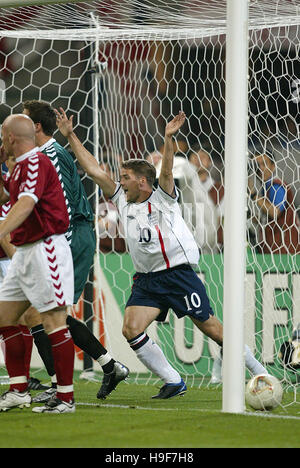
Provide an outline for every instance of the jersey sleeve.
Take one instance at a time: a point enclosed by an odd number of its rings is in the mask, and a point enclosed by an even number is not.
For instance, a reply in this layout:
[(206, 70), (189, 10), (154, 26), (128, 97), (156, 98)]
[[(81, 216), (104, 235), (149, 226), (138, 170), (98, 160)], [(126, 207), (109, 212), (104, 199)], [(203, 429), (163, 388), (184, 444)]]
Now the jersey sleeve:
[(44, 159), (38, 157), (38, 154), (28, 159), (27, 170), (23, 171), (22, 172), (20, 183), (19, 187), (20, 187), (18, 198), (25, 196), (31, 196), (37, 204), (42, 195), (47, 181), (47, 166)]
[(126, 204), (127, 203), (125, 195), (120, 183), (116, 183), (116, 188), (115, 192), (111, 198), (110, 198), (112, 202), (116, 205), (120, 212), (122, 209)]
[(10, 201), (0, 206), (0, 219), (1, 221), (5, 219), (11, 207)]
[(166, 192), (159, 186), (158, 187), (155, 193), (159, 197), (163, 203), (167, 203), (169, 205), (173, 205), (177, 204), (179, 196), (178, 190), (177, 190), (176, 186), (174, 186), (175, 196), (176, 197), (174, 197)]

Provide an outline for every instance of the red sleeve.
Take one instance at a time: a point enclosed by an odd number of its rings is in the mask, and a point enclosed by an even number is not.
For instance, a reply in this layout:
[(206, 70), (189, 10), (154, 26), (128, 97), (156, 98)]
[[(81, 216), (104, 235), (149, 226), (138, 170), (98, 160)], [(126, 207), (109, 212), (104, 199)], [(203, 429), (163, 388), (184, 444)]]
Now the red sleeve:
[(32, 196), (36, 202), (40, 199), (44, 191), (47, 180), (47, 166), (44, 158), (34, 155), (28, 159), (28, 162), (26, 170), (22, 172), (19, 189), (18, 199), (20, 196), (27, 195)]

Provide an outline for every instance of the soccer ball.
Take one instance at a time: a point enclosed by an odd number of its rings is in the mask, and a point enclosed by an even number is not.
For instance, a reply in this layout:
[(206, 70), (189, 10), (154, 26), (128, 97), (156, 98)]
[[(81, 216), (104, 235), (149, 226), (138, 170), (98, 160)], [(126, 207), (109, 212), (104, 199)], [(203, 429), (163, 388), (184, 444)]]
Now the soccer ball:
[(261, 374), (253, 377), (246, 385), (245, 398), (249, 406), (256, 410), (272, 410), (278, 406), (281, 403), (283, 394), (283, 389), (278, 379), (270, 374), (265, 375)]

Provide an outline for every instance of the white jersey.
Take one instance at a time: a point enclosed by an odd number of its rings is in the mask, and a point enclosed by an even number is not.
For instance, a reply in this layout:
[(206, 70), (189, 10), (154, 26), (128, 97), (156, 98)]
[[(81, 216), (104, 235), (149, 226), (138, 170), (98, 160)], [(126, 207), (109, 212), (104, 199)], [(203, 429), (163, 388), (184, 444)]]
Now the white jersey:
[(159, 271), (183, 264), (189, 264), (194, 267), (198, 267), (199, 255), (199, 251), (196, 243), (181, 214), (181, 210), (177, 202), (178, 194), (173, 198), (159, 187), (144, 202), (138, 203), (128, 203), (122, 188), (118, 183), (115, 193), (111, 199), (117, 206), (119, 211), (129, 251), (135, 268), (137, 272), (144, 273)]

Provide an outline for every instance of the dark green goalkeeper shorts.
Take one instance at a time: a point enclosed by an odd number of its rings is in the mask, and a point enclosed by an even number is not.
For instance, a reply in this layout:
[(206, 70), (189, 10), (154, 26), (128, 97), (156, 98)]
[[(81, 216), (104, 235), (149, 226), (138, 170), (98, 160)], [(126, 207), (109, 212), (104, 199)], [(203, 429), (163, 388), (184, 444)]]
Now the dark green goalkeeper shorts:
[(78, 302), (87, 281), (91, 265), (93, 264), (96, 245), (95, 235), (93, 230), (93, 226), (90, 222), (78, 221), (73, 224), (71, 246), (74, 268), (74, 305)]

